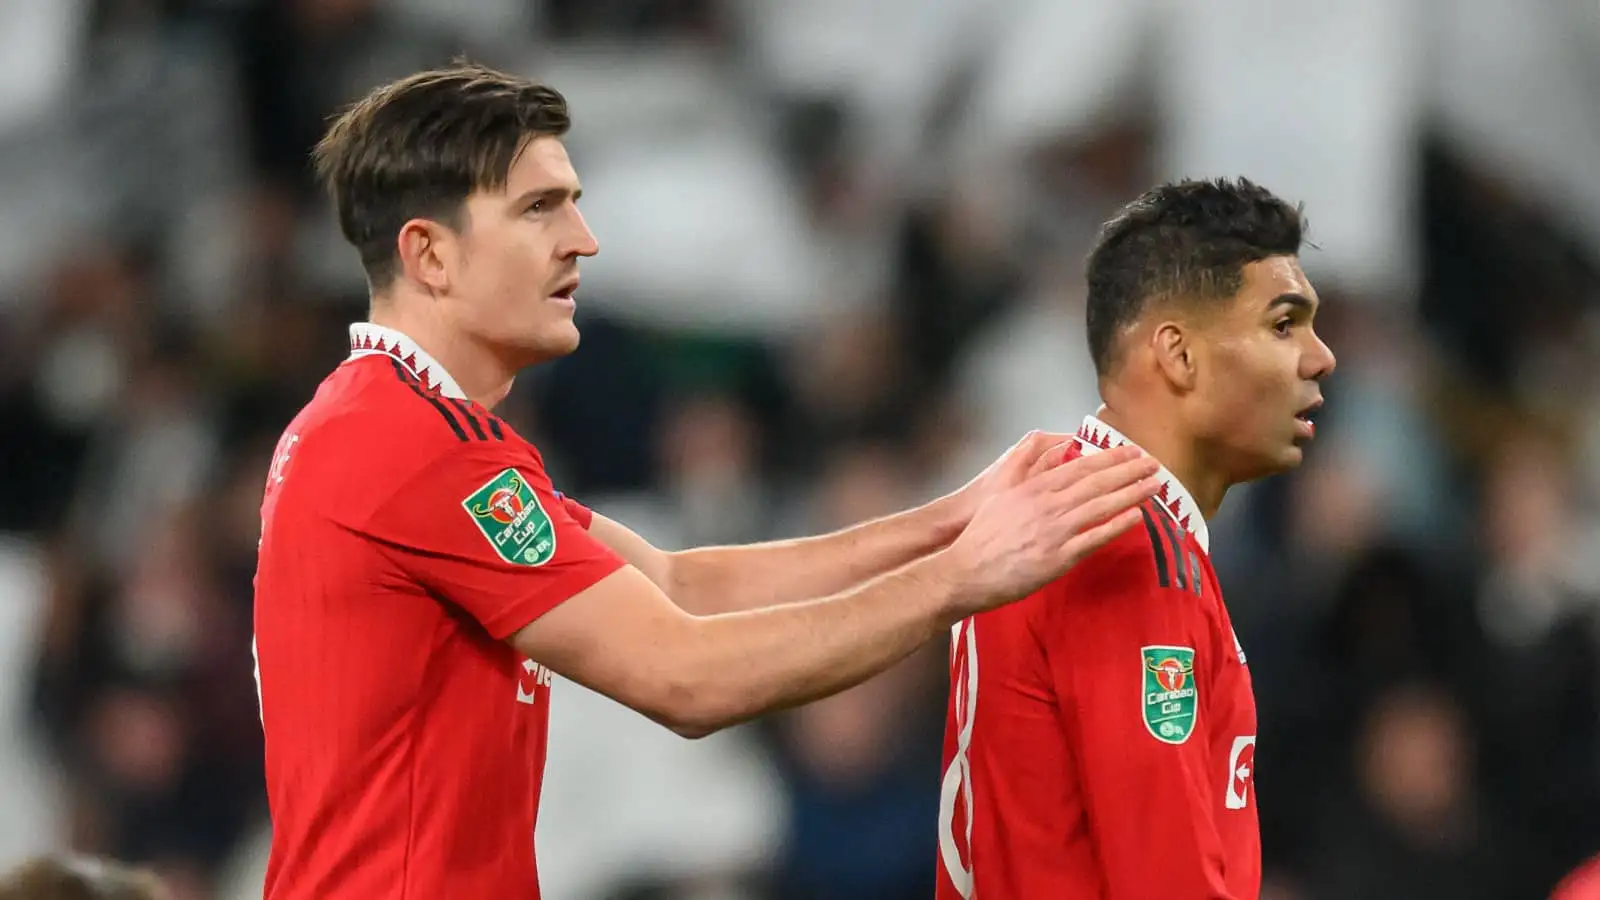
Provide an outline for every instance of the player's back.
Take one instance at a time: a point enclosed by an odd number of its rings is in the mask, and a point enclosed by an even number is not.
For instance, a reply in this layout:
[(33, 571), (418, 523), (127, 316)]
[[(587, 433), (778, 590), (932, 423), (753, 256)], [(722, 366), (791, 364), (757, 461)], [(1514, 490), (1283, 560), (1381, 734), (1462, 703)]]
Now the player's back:
[(1139, 524), (1054, 583), (1020, 602), (967, 619), (954, 628), (940, 823), (939, 898), (958, 900), (1063, 896), (1120, 900), (1152, 896), (1254, 899), (1259, 881), (1259, 847), (1248, 783), (1232, 783), (1238, 747), (1253, 749), (1255, 721), (1249, 681), (1203, 547), (1163, 503), (1150, 502)]
[(522, 885), (536, 897), (533, 830), (547, 719), (548, 672), (523, 660), (417, 577), (427, 561), (387, 535), (401, 528), (426, 529), (403, 499), (427, 490), (439, 467), (471, 454), (527, 457), (525, 468), (540, 469), (534, 451), (478, 405), (440, 395), (407, 366), (385, 354), (357, 355), (334, 371), (282, 435), (267, 481), (256, 586), (256, 653), (274, 839), (266, 887), (267, 900), (489, 895), (490, 890)]

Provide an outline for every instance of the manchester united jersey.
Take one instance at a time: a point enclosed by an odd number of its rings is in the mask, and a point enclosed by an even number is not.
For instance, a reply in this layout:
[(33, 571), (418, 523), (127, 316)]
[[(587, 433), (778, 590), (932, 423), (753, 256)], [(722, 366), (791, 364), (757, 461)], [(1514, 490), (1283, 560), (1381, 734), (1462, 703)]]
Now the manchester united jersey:
[[(1260, 890), (1260, 846), (1253, 784), (1256, 720), (1250, 677), (1210, 563), (1206, 526), (1187, 491), (1163, 468), (1159, 498), (1144, 505), (1142, 522), (1029, 599), (961, 621), (954, 629), (939, 830), (939, 900), (1023, 900), (1029, 898), (1255, 900)], [(1092, 453), (1127, 441), (1092, 415), (1078, 432), (1078, 453)]]
[(440, 366), (404, 335), (372, 325), (352, 328), (352, 356), (328, 377), (281, 437), (266, 483), (256, 589), (257, 673), (273, 834), (265, 892), (266, 900), (372, 900), (376, 898), (539, 897), (533, 837), (545, 754), (551, 672), (514, 652), (507, 637), (621, 566), (620, 560), (586, 533), (588, 512), (554, 492), (537, 450), (465, 394)]

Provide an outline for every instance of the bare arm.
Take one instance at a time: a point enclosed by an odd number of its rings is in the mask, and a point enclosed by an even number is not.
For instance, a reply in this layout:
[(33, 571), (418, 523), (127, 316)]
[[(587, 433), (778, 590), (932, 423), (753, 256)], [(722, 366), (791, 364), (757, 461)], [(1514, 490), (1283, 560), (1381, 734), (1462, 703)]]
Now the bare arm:
[(781, 605), (838, 593), (948, 546), (959, 535), (982, 500), (1037, 473), (1047, 450), (1063, 446), (1066, 435), (1032, 432), (960, 490), (913, 509), (860, 524), (825, 535), (745, 545), (705, 547), (673, 552), (661, 551), (622, 524), (595, 514), (589, 533), (641, 571), (679, 606), (694, 615), (709, 615)]
[(1154, 492), (1154, 463), (1123, 452), (1107, 459), (1104, 453), (1069, 463), (993, 499), (952, 546), (850, 590), (827, 598), (764, 609), (704, 617), (691, 616), (675, 606), (642, 572), (630, 566), (605, 578), (523, 628), (511, 639), (519, 652), (688, 736), (701, 736), (760, 714), (813, 700), (853, 685), (888, 667), (964, 615), (1025, 596), (1137, 521), (1137, 504)]
[(624, 567), (520, 631), (512, 640), (518, 651), (585, 685), (638, 710), (686, 737), (700, 737), (762, 713), (807, 702), (852, 686), (901, 659), (951, 623), (960, 590), (947, 563), (931, 558), (835, 597), (779, 607), (698, 618), (678, 608), (636, 568)]
[(642, 572), (681, 608), (695, 615), (709, 615), (781, 605), (834, 594), (946, 547), (964, 525), (954, 516), (946, 499), (825, 535), (745, 545), (705, 547), (675, 552), (661, 551), (621, 524), (596, 513), (589, 532)]

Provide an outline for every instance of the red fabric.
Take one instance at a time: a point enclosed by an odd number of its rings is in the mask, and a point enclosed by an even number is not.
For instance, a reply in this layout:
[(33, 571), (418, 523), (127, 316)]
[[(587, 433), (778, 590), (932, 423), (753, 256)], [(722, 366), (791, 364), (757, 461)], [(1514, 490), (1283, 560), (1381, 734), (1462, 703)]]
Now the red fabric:
[(580, 503), (557, 491), (556, 496), (573, 520), (582, 528), (586, 530), (591, 526), (594, 514), (591, 510)]
[[(941, 798), (939, 900), (1063, 897), (1134, 900), (1173, 896), (1191, 900), (1256, 900), (1260, 890), (1260, 845), (1253, 781), (1256, 714), (1250, 678), (1206, 554), (1160, 505), (1149, 503), (1144, 522), (1029, 599), (964, 621), (955, 628)], [(1197, 691), (1186, 737), (1160, 737), (1166, 711), (1186, 687)], [(1163, 660), (1187, 660), (1192, 672), (1161, 672)], [(1146, 678), (1150, 677), (1163, 693), (1152, 700)]]
[(1600, 856), (1592, 858), (1562, 880), (1551, 895), (1550, 900), (1600, 900)]
[[(621, 560), (591, 538), (552, 489), (537, 451), (481, 407), (430, 392), (385, 355), (352, 359), (331, 375), (281, 438), (262, 506), (263, 530), (256, 584), (255, 628), (272, 836), (265, 900), (354, 900), (358, 898), (539, 896), (533, 838), (546, 749), (551, 673), (513, 650), (503, 639), (621, 566)], [(506, 488), (500, 495), (468, 499), (493, 482)]]

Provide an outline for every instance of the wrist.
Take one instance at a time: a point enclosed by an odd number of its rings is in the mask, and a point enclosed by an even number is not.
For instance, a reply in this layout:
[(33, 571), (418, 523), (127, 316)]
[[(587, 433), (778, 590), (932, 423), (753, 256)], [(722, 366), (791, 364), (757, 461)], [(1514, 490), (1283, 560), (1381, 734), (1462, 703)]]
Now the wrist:
[(926, 597), (931, 610), (941, 626), (948, 627), (965, 618), (982, 603), (981, 592), (954, 552), (945, 548), (924, 557), (903, 571), (917, 581), (919, 596)]
[(966, 509), (959, 493), (952, 493), (931, 501), (916, 511), (920, 520), (920, 526), (927, 533), (930, 549), (943, 550), (958, 538), (970, 520), (972, 514)]

